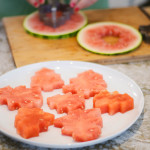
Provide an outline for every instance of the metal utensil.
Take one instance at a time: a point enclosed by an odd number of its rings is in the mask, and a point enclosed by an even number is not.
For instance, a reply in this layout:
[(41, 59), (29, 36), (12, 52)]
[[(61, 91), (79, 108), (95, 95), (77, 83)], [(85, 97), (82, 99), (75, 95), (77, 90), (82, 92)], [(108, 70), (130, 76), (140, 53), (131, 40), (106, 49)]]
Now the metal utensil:
[[(39, 14), (40, 20), (44, 22), (44, 24), (50, 26), (54, 28), (58, 27), (62, 25), (68, 20), (69, 20), (71, 16), (74, 12), (73, 8), (71, 8), (68, 4), (64, 4), (60, 3), (60, 0), (48, 0), (48, 4), (41, 5), (39, 8)], [(59, 13), (60, 15), (57, 14)]]
[(141, 25), (139, 28), (140, 33), (141, 32), (143, 39), (145, 42), (150, 44), (150, 25)]

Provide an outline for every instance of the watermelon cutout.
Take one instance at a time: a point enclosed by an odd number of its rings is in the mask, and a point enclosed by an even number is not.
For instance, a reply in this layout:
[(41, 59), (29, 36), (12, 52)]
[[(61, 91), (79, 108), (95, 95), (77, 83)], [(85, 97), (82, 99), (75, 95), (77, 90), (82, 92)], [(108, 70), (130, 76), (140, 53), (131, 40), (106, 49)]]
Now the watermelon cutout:
[(71, 83), (67, 85), (64, 85), (62, 89), (63, 89), (63, 93), (66, 93), (71, 92), (73, 94), (77, 94), (86, 99), (87, 99), (94, 96), (100, 92), (101, 90), (105, 90), (107, 88), (107, 84), (104, 80), (102, 75), (98, 73), (93, 71), (94, 70), (89, 70), (82, 72), (77, 75), (77, 77), (71, 78), (69, 82)]
[(97, 23), (89, 24), (81, 30), (79, 32), (77, 36), (77, 40), (80, 46), (89, 51), (94, 53), (101, 54), (110, 55), (126, 53), (130, 51), (134, 50), (141, 44), (142, 40), (142, 36), (139, 31), (134, 28), (131, 26), (124, 24), (113, 22), (99, 22)]
[(48, 97), (47, 99), (47, 103), (50, 109), (56, 109), (58, 114), (65, 113), (67, 113), (74, 110), (79, 109), (84, 109), (85, 107), (85, 99), (76, 94), (68, 93), (63, 95), (58, 94), (51, 97)]
[(53, 124), (55, 116), (53, 114), (46, 112), (39, 108), (20, 108), (18, 111), (17, 116), (16, 114), (15, 119), (14, 126), (16, 127), (17, 133), (21, 135), (22, 137), (27, 139), (33, 137), (39, 136), (40, 131), (41, 132), (45, 132), (48, 131), (48, 127)]
[(7, 105), (9, 110), (11, 111), (16, 110), (23, 107), (24, 108), (41, 108), (43, 104), (43, 98), (42, 93), (40, 87), (36, 87), (28, 88), (25, 86), (21, 85), (14, 88), (13, 88), (9, 86), (3, 87), (5, 88), (0, 88), (0, 105)]
[(62, 88), (62, 87), (64, 84), (64, 82), (61, 77), (59, 73), (58, 75), (54, 70), (46, 68), (43, 68), (41, 69), (36, 72), (35, 72), (34, 76), (31, 77), (31, 84), (30, 82), (31, 87), (33, 87), (37, 86), (41, 88), (41, 90), (47, 92), (55, 90), (53, 89), (58, 89)]
[(96, 108), (100, 108), (102, 114), (107, 113), (110, 115), (113, 115), (119, 112), (124, 113), (133, 109), (134, 109), (134, 99), (126, 93), (125, 94), (121, 94), (117, 91), (115, 91), (111, 93), (106, 90), (101, 91), (99, 94), (98, 94), (94, 96), (93, 101), (93, 107)]
[(66, 38), (70, 37), (75, 36), (80, 29), (87, 24), (87, 17), (80, 11), (76, 13), (75, 13), (71, 16), (70, 20), (68, 20), (65, 24), (60, 26), (60, 27), (55, 28), (48, 26), (47, 26), (41, 21), (40, 20), (38, 11), (36, 11), (26, 17), (23, 23), (23, 25), (26, 31), (30, 34), (37, 37), (51, 39), (55, 39)]
[(78, 109), (70, 112), (66, 115), (59, 118), (56, 118), (54, 121), (54, 126), (59, 128), (63, 128), (61, 130), (62, 135), (71, 136), (72, 136), (73, 140), (79, 142), (84, 142), (93, 140), (99, 138), (99, 137), (101, 133), (101, 128), (103, 127), (103, 123), (101, 115), (100, 109), (96, 108), (94, 109), (90, 109), (84, 110)]

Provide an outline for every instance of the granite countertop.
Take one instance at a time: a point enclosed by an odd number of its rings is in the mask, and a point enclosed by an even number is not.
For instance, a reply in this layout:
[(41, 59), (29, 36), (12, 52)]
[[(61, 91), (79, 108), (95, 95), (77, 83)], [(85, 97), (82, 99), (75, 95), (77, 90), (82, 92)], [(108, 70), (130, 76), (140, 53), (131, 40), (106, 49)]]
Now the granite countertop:
[[(105, 65), (111, 68), (115, 69), (125, 74), (134, 80), (140, 87), (143, 92), (145, 100), (144, 110), (136, 122), (125, 132), (119, 136), (115, 138), (104, 143), (82, 148), (83, 149), (91, 149), (89, 150), (103, 149), (108, 150), (106, 149), (111, 149), (134, 150), (132, 149), (141, 150), (149, 150), (150, 144), (150, 136), (149, 132), (150, 128), (150, 60), (148, 61), (143, 61), (121, 64)], [(0, 23), (0, 75), (1, 75), (8, 71), (16, 68), (14, 64), (14, 63), (8, 43), (4, 28), (1, 22)], [(36, 149), (45, 150), (49, 150), (46, 148), (37, 147), (25, 144), (14, 140), (0, 133), (0, 149), (5, 150), (33, 150), (31, 149), (38, 150)]]

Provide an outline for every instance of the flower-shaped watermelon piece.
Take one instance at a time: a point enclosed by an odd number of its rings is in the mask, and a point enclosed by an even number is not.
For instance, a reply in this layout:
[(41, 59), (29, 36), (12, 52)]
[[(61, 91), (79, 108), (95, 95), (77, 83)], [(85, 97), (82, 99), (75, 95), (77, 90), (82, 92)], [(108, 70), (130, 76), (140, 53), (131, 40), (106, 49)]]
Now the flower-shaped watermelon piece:
[(61, 78), (60, 74), (57, 74), (54, 70), (46, 68), (43, 68), (41, 69), (36, 72), (35, 71), (35, 75), (31, 77), (31, 87), (38, 86), (44, 91), (47, 92), (55, 90), (53, 89), (58, 89), (62, 88), (63, 84), (64, 86), (64, 82)]
[(75, 141), (81, 142), (88, 141), (96, 139), (100, 136), (101, 132), (101, 129), (103, 125), (102, 120), (100, 109), (92, 109), (84, 110), (79, 109), (72, 111), (68, 113), (68, 115), (63, 116), (54, 120), (54, 126), (57, 127), (62, 128), (61, 130), (63, 135), (72, 136)]
[(38, 108), (20, 108), (18, 111), (18, 113), (15, 118), (15, 122), (14, 124), (17, 130), (17, 133), (22, 136), (22, 137), (27, 139), (33, 137), (39, 136), (39, 133), (47, 131), (49, 126), (54, 124), (54, 115), (47, 112), (44, 112), (42, 109)]
[(63, 86), (63, 92), (65, 93), (70, 92), (74, 94), (78, 94), (78, 95), (82, 96), (87, 99), (90, 97), (93, 97), (94, 95), (107, 88), (107, 85), (103, 78), (103, 76), (101, 74), (97, 73), (92, 70), (88, 70), (86, 71), (81, 73), (76, 76), (78, 77), (72, 78), (70, 80), (70, 84), (68, 85)]
[(67, 113), (73, 110), (80, 109), (84, 109), (85, 107), (85, 99), (82, 97), (76, 94), (68, 93), (67, 94), (61, 95), (60, 94), (50, 97), (47, 98), (47, 103), (51, 110), (52, 109), (56, 109), (58, 114), (63, 113)]
[(10, 110), (14, 110), (18, 109), (22, 107), (33, 108), (37, 108), (35, 107), (40, 108), (43, 104), (43, 99), (42, 95), (41, 90), (39, 87), (27, 88), (25, 87), (27, 86), (20, 86), (13, 88), (9, 86), (2, 88), (0, 88), (0, 104), (3, 105), (8, 105), (8, 109)]
[(117, 113), (118, 112), (124, 113), (128, 111), (133, 109), (134, 107), (134, 100), (131, 96), (126, 93), (125, 94), (121, 94), (116, 91), (115, 91), (111, 93), (106, 90), (102, 91), (98, 94), (94, 96), (93, 101), (93, 107), (96, 108), (100, 108), (102, 114), (105, 113), (109, 113), (109, 115), (113, 115)]

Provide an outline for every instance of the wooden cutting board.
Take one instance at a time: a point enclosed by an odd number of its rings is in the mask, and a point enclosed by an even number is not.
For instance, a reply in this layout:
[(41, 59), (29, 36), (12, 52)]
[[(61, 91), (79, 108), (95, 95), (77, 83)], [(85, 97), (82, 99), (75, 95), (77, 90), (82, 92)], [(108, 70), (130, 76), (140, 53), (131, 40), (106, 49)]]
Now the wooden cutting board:
[[(102, 55), (94, 54), (85, 50), (79, 46), (76, 40), (76, 37), (65, 39), (54, 40), (42, 39), (34, 37), (26, 33), (23, 28), (22, 24), (25, 16), (19, 16), (17, 17), (8, 17), (3, 19), (3, 23), (5, 27), (8, 39), (14, 60), (17, 67), (38, 62), (56, 60), (71, 60), (86, 61), (95, 62), (103, 64), (121, 63), (126, 62), (150, 59), (150, 45), (143, 42), (141, 46), (134, 51), (123, 55), (107, 56)], [(132, 26), (138, 29), (139, 25), (145, 25), (150, 24), (150, 20), (146, 17), (140, 9), (136, 7), (131, 7), (129, 8), (110, 9), (102, 10), (93, 10), (85, 11), (85, 15), (86, 14), (90, 23), (102, 21), (115, 21), (127, 24)]]

